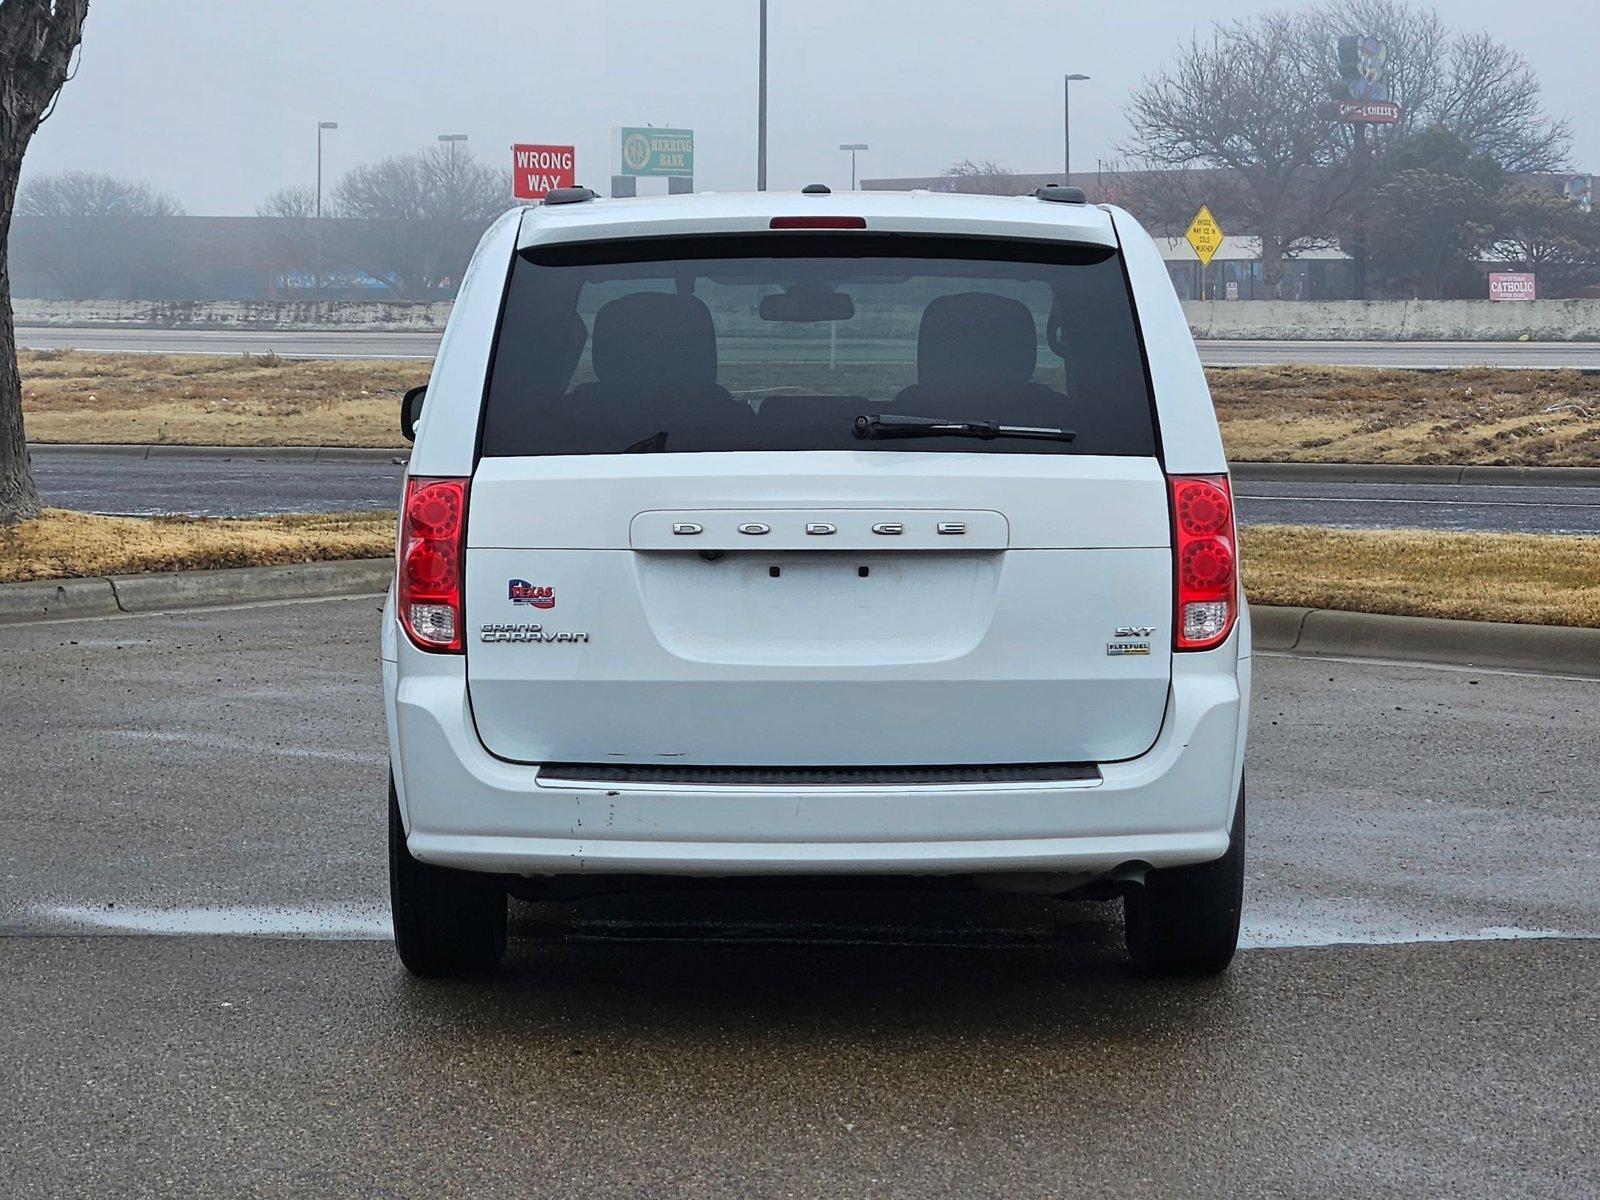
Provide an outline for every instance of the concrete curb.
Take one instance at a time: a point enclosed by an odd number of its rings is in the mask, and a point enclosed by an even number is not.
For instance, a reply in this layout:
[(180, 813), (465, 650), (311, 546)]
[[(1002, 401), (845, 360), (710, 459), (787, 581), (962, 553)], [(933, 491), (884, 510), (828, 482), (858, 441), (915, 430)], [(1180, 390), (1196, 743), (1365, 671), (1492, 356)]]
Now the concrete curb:
[(1600, 629), (1473, 621), (1251, 605), (1254, 645), (1257, 649), (1311, 656), (1359, 657), (1533, 671), (1600, 679)]
[[(1357, 657), (1534, 671), (1600, 679), (1600, 629), (1480, 622), (1284, 607), (1252, 605), (1251, 614), (1255, 648), (1307, 656)], [(388, 587), (393, 571), (393, 559), (381, 558), (260, 567), (0, 584), (0, 625), (54, 618), (93, 617), (235, 603), (380, 593)]]
[[(1469, 466), (1446, 465), (1238, 462), (1230, 465), (1235, 479), (1242, 482), (1346, 482), (1456, 484), (1524, 486), (1600, 486), (1600, 467), (1573, 466), (1563, 467)], [(277, 446), (235, 447), (209, 445), (29, 443), (29, 454), (102, 454), (147, 459), (203, 458), (263, 462), (405, 462), (409, 457), (410, 447), (388, 448)]]
[(79, 616), (88, 617), (110, 615), (121, 611), (117, 605), (115, 593), (108, 578), (89, 578), (0, 584), (0, 625), (18, 622), (38, 620), (53, 616)]
[(174, 459), (197, 458), (265, 462), (378, 462), (403, 463), (409, 459), (410, 447), (393, 448), (286, 446), (238, 447), (207, 445), (58, 443), (28, 443), (29, 454), (45, 457), (55, 454), (100, 454), (141, 459)]
[(0, 625), (54, 618), (91, 617), (250, 602), (378, 593), (387, 588), (395, 567), (391, 558), (302, 563), (260, 567), (205, 570), (0, 584)]

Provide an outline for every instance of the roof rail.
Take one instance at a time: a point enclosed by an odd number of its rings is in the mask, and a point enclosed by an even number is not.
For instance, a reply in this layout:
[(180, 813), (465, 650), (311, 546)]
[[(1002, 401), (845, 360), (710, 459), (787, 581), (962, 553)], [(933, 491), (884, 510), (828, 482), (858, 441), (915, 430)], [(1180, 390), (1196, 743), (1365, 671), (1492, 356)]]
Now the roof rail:
[(551, 189), (543, 201), (547, 205), (560, 205), (587, 202), (598, 198), (598, 193), (590, 188), (582, 186)]
[(1052, 183), (1037, 189), (1034, 194), (1037, 199), (1045, 201), (1082, 205), (1087, 204), (1087, 197), (1083, 189), (1073, 186), (1062, 186)]

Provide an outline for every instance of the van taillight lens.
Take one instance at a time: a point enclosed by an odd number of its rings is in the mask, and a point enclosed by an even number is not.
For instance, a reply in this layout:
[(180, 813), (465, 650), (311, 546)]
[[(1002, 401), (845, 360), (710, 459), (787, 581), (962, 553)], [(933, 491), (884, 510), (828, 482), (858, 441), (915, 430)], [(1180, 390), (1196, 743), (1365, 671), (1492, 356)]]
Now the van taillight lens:
[(1176, 595), (1174, 647), (1178, 651), (1210, 649), (1228, 638), (1237, 616), (1238, 590), (1235, 519), (1228, 476), (1175, 476), (1170, 479)]
[(466, 519), (467, 479), (455, 478), (408, 478), (406, 487), (398, 545), (398, 608), (401, 621), (412, 642), (427, 651), (461, 653), (463, 648), (463, 589)]

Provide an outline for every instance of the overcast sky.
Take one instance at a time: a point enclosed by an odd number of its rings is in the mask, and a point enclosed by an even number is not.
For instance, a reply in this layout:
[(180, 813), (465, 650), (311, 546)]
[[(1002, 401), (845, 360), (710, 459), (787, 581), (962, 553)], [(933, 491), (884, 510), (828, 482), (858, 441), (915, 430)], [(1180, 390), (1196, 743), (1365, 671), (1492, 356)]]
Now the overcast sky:
[[(276, 187), (315, 180), (315, 122), (336, 119), (341, 128), (326, 135), (323, 169), (330, 182), (352, 164), (430, 144), (439, 133), (465, 133), (478, 156), (507, 165), (512, 141), (575, 143), (580, 181), (604, 189), (611, 170), (610, 129), (625, 124), (675, 125), (696, 130), (700, 189), (742, 189), (754, 186), (757, 0), (92, 0), (80, 68), (29, 152), (28, 173), (83, 167), (145, 179), (200, 214), (248, 214)], [(785, 189), (817, 180), (847, 186), (849, 164), (840, 142), (865, 142), (863, 177), (933, 174), (961, 158), (993, 158), (1017, 171), (1057, 171), (1061, 156), (1061, 76), (1068, 70), (1094, 77), (1073, 90), (1073, 162), (1081, 170), (1111, 156), (1125, 129), (1120, 113), (1131, 86), (1169, 59), (1199, 23), (1261, 11), (1269, 0), (1136, 0), (1119, 4), (1055, 0), (770, 0), (770, 184)], [(1527, 56), (1542, 78), (1550, 110), (1574, 121), (1574, 163), (1584, 171), (1600, 171), (1600, 7), (1591, 0), (1439, 0), (1438, 7), (1455, 26), (1487, 28)]]

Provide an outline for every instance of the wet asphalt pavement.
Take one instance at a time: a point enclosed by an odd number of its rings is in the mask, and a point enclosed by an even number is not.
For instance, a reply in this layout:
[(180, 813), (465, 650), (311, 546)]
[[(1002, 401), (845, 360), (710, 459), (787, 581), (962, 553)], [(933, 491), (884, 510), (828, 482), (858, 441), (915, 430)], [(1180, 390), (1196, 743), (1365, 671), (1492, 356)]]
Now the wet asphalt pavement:
[[(135, 514), (180, 513), (211, 516), (387, 510), (396, 507), (404, 467), (390, 461), (312, 462), (265, 461), (248, 458), (140, 458), (99, 453), (51, 451), (34, 455), (35, 476), (48, 504), (86, 511)], [(1235, 486), (1244, 523), (1302, 524), (1346, 528), (1388, 528), (1600, 535), (1600, 488), (1321, 482), (1296, 483), (1244, 480)]]
[[(1592, 772), (1600, 683), (1489, 672), (1262, 656), (1256, 664), (1246, 949), (1222, 980), (1176, 984), (1135, 978), (1123, 966), (1115, 905), (1065, 905), (1002, 896), (745, 893), (591, 901), (577, 908), (519, 905), (507, 969), (489, 981), (422, 984), (404, 977), (384, 936), (382, 825), (385, 758), (375, 650), (375, 598), (0, 627), (6, 752), (0, 759), (0, 1079), (0, 1194), (23, 1196), (976, 1196), (1590, 1196), (1600, 1192), (1600, 783)], [(279, 936), (158, 936), (175, 927)]]

